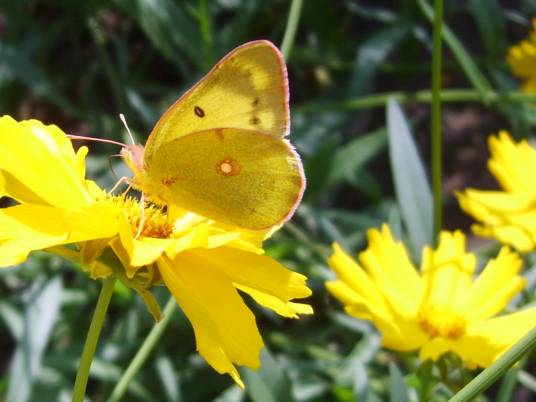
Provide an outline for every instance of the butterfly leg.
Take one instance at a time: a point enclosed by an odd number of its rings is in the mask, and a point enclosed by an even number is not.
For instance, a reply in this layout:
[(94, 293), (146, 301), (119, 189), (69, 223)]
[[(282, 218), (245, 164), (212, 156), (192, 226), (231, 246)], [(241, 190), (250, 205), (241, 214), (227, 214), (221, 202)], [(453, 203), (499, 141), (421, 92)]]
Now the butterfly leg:
[(132, 187), (132, 184), (129, 182), (130, 178), (125, 176), (124, 176), (120, 178), (119, 178), (112, 188), (109, 192), (111, 194), (118, 189), (120, 185), (124, 183), (128, 183), (128, 186), (124, 193), (128, 192)]
[(145, 197), (144, 193), (141, 193), (140, 202), (141, 209), (141, 213), (140, 215), (141, 217), (138, 228), (135, 238), (136, 240), (140, 237), (143, 230), (143, 228), (145, 224)]

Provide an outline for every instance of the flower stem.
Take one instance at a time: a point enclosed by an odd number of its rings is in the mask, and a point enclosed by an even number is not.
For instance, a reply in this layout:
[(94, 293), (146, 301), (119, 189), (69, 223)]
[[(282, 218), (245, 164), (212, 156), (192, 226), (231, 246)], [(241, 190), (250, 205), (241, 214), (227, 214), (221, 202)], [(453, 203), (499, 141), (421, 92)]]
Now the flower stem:
[(97, 343), (103, 324), (107, 309), (109, 305), (116, 280), (115, 277), (109, 277), (104, 280), (98, 299), (87, 336), (80, 361), (73, 390), (72, 402), (83, 402), (86, 390), (90, 368), (96, 348)]
[(464, 402), (471, 401), (488, 388), (524, 355), (536, 346), (536, 326), (519, 341), (509, 349), (492, 365), (484, 370), (448, 401), (450, 402)]
[(432, 72), (432, 95), (431, 140), (432, 150), (431, 155), (432, 187), (434, 211), (434, 241), (435, 243), (442, 226), (442, 149), (441, 126), (441, 100), (440, 96), (441, 90), (442, 39), (443, 0), (435, 0), (435, 8), (433, 24), (433, 49)]
[(281, 46), (281, 51), (287, 61), (290, 55), (299, 21), (303, 4), (303, 0), (292, 0), (289, 15), (286, 26), (286, 28)]
[(138, 373), (156, 344), (167, 327), (176, 309), (176, 303), (173, 297), (171, 297), (164, 308), (162, 320), (154, 325), (147, 337), (118, 382), (114, 388), (107, 402), (117, 402), (121, 400), (129, 384)]

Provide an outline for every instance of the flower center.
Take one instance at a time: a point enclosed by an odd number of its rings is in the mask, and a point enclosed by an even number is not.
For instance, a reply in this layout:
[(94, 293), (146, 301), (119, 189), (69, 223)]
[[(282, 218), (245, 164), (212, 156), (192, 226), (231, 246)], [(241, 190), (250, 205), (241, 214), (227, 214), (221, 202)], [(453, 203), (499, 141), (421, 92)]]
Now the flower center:
[(432, 337), (439, 337), (455, 339), (458, 338), (464, 334), (467, 322), (464, 317), (447, 306), (443, 308), (436, 305), (430, 304), (421, 307), (418, 316), (418, 321), (422, 329)]
[(125, 198), (123, 202), (126, 215), (132, 229), (133, 234), (137, 233), (140, 225), (144, 225), (141, 231), (141, 236), (156, 238), (169, 238), (173, 232), (173, 225), (167, 214), (162, 207), (159, 207), (152, 204), (145, 205), (142, 216), (142, 206), (137, 200), (130, 198)]

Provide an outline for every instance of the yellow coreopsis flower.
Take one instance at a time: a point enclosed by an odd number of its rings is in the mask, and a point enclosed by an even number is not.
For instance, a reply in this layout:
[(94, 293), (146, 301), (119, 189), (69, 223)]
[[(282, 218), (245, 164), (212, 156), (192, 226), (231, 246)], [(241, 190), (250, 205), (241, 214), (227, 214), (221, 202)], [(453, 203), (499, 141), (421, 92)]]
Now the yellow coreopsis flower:
[(517, 254), (503, 247), (496, 259), (489, 261), (479, 276), (475, 279), (476, 257), (465, 250), (465, 237), (462, 232), (441, 232), (438, 249), (424, 248), (420, 272), (415, 269), (402, 243), (394, 241), (388, 225), (384, 225), (381, 230), (372, 229), (368, 231), (368, 248), (360, 254), (357, 263), (335, 243), (333, 254), (328, 261), (338, 279), (326, 282), (328, 291), (343, 303), (347, 313), (357, 318), (372, 321), (382, 335), (382, 346), (399, 351), (409, 351), (420, 350), (420, 358), (435, 360), (447, 352), (454, 352), (470, 367), (487, 367), (536, 324), (536, 308), (495, 317), (507, 304), (512, 297), (524, 287), (525, 281), (518, 273), (523, 263)]
[(524, 91), (531, 92), (536, 91), (536, 18), (532, 19), (533, 29), (529, 34), (529, 37), (518, 44), (509, 48), (506, 59), (514, 74), (523, 80), (522, 87)]
[(488, 162), (488, 168), (505, 191), (482, 191), (474, 189), (469, 189), (456, 194), (462, 209), (481, 223), (472, 226), (475, 233), (487, 237), (494, 237), (501, 242), (512, 246), (523, 253), (536, 249), (536, 186), (534, 185), (536, 177), (536, 149), (527, 141), (514, 142), (507, 132), (503, 131), (497, 136), (491, 136), (488, 140), (491, 157)]
[[(153, 205), (144, 206), (144, 222), (141, 236), (136, 236), (140, 222), (142, 208), (138, 201), (124, 196), (111, 196), (85, 177), (85, 158), (88, 151), (85, 146), (75, 152), (70, 141), (58, 127), (44, 125), (36, 120), (17, 122), (8, 116), (0, 117), (0, 195), (14, 200), (16, 204), (0, 210), (0, 266), (16, 265), (24, 261), (32, 251), (52, 248), (66, 244), (74, 245), (73, 251), (93, 278), (115, 275), (142, 294), (151, 309), (151, 299), (147, 288), (161, 282), (168, 288), (191, 322), (195, 333), (198, 352), (220, 373), (229, 373), (242, 388), (243, 384), (234, 363), (256, 368), (260, 365), (259, 356), (263, 343), (253, 315), (240, 296), (238, 290), (248, 294), (258, 303), (285, 317), (296, 318), (300, 314), (312, 314), (311, 306), (290, 301), (309, 296), (311, 292), (305, 283), (306, 277), (287, 269), (273, 259), (263, 255), (262, 242), (270, 233), (266, 231), (249, 231), (218, 223), (187, 211), (175, 209), (165, 210)], [(121, 263), (122, 271), (117, 273), (102, 261), (111, 256)]]

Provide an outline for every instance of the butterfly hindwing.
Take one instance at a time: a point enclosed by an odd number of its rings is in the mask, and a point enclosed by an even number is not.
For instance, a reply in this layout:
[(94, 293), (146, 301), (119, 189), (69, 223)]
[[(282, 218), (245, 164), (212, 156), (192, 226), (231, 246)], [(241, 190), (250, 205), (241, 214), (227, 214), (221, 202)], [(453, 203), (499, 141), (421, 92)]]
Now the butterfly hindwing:
[(287, 141), (250, 130), (234, 129), (213, 129), (183, 136), (169, 142), (160, 150), (159, 157), (153, 161), (153, 166), (147, 170), (147, 183), (154, 183), (156, 188), (148, 188), (161, 202), (180, 206), (219, 221), (251, 229), (265, 229), (285, 220), (293, 211), (301, 197), (304, 185), (302, 167), (299, 157)]

